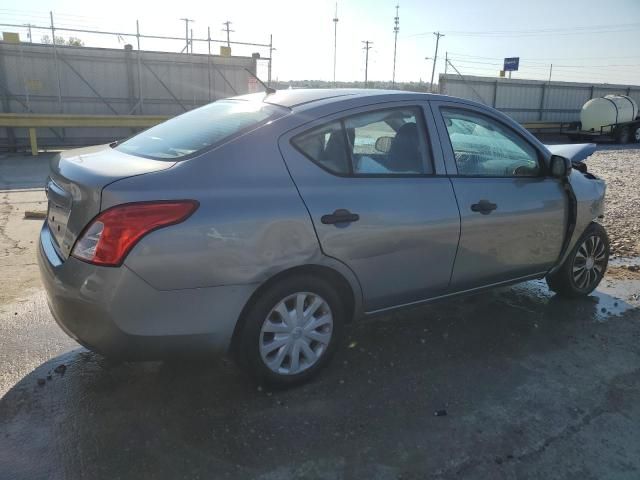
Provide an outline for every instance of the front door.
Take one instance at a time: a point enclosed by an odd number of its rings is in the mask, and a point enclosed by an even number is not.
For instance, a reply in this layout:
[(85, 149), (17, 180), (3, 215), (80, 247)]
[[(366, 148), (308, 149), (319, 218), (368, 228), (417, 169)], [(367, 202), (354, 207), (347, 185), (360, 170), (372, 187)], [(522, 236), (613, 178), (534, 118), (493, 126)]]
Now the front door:
[(369, 312), (416, 301), (444, 293), (448, 287), (459, 236), (459, 214), (451, 182), (444, 175), (444, 166), (440, 149), (433, 155), (426, 130), (435, 129), (432, 116), (425, 117), (422, 107), (414, 104), (394, 103), (379, 107), (362, 108), (331, 116), (295, 131), (280, 139), (280, 147), (290, 172), (310, 213), (324, 254), (342, 261), (355, 273), (361, 284), (365, 310)]
[(554, 264), (560, 253), (565, 231), (568, 202), (560, 181), (547, 175), (542, 152), (523, 134), (487, 111), (452, 102), (433, 102), (434, 110), (448, 169), (454, 171), (451, 178), (460, 209), (461, 221), (461, 236), (450, 287), (453, 292), (544, 273)]

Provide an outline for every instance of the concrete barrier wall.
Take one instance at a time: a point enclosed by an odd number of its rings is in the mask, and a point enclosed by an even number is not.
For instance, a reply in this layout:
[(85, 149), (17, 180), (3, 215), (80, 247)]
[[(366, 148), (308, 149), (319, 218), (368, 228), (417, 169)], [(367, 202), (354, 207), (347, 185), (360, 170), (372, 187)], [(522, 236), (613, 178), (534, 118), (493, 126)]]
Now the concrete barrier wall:
[(481, 102), (504, 112), (519, 122), (546, 121), (554, 122), (563, 121), (579, 121), (580, 110), (585, 102), (592, 98), (611, 94), (628, 95), (640, 104), (640, 86), (628, 85), (599, 84), (511, 79), (443, 74), (439, 77), (441, 93)]
[[(250, 57), (228, 57), (160, 52), (92, 48), (25, 44), (12, 44), (0, 42), (0, 104), (3, 112), (18, 113), (117, 114), (175, 115), (217, 99), (246, 93), (256, 85), (254, 79), (244, 68), (256, 73), (256, 60)], [(38, 137), (41, 145), (83, 145), (110, 141), (131, 135), (132, 129), (65, 128), (52, 130), (39, 128)], [(6, 129), (0, 129), (0, 147), (6, 147), (13, 143), (25, 146), (28, 142), (28, 134), (25, 129), (13, 129), (13, 135)]]

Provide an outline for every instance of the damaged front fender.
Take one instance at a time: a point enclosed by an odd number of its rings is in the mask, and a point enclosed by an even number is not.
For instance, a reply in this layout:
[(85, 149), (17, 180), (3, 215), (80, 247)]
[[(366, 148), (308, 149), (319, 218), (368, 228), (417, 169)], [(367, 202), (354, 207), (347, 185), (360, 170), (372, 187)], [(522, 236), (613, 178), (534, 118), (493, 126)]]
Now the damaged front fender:
[(573, 169), (568, 179), (567, 186), (570, 189), (568, 197), (569, 207), (567, 210), (567, 224), (573, 226), (569, 239), (556, 266), (551, 271), (551, 273), (561, 266), (566, 258), (572, 250), (578, 240), (586, 229), (593, 221), (597, 221), (604, 216), (604, 202), (606, 190), (606, 185), (604, 181), (590, 174)]

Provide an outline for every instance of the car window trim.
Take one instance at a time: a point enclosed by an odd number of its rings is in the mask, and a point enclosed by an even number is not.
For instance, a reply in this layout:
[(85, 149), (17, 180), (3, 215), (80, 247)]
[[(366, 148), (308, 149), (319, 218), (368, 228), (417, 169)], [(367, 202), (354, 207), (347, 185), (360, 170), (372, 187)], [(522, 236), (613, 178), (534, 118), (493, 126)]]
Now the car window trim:
[[(470, 178), (495, 178), (518, 179), (543, 179), (549, 177), (547, 166), (544, 160), (544, 156), (540, 149), (514, 128), (492, 115), (482, 112), (479, 108), (475, 108), (462, 104), (438, 104), (437, 107), (440, 117), (445, 129), (445, 133), (448, 140), (451, 152), (454, 156), (454, 162), (456, 166), (456, 174), (450, 174), (449, 177)], [(536, 152), (536, 159), (540, 169), (538, 175), (509, 176), (497, 175), (468, 175), (460, 174), (455, 159), (455, 153), (442, 111), (443, 109), (458, 110), (469, 113), (488, 118), (496, 122), (504, 128), (509, 130), (520, 138)]]
[[(423, 107), (418, 104), (412, 103), (408, 105), (394, 106), (390, 106), (357, 112), (324, 122), (294, 135), (290, 138), (288, 143), (298, 152), (308, 159), (315, 165), (334, 176), (347, 178), (430, 178), (444, 175), (436, 174), (434, 157), (432, 145), (428, 130)], [(387, 110), (400, 110), (404, 109), (410, 109), (419, 111), (416, 117), (422, 124), (422, 129), (425, 135), (424, 140), (430, 157), (426, 161), (431, 164), (432, 173), (399, 173), (395, 174), (359, 173), (353, 172), (353, 163), (352, 154), (349, 150), (348, 145), (349, 144), (347, 136), (344, 122), (349, 118)], [(294, 142), (296, 138), (312, 130), (321, 128), (335, 122), (340, 123), (343, 134), (348, 163), (348, 174), (332, 171), (308, 155), (297, 146)], [(424, 155), (423, 157), (423, 168), (424, 166)]]

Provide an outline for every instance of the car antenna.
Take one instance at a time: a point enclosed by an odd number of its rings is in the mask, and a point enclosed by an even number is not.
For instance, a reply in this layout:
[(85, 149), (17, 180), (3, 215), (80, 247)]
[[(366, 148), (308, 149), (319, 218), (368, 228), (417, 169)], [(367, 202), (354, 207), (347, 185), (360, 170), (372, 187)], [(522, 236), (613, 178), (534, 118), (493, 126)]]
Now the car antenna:
[(268, 95), (276, 93), (276, 89), (273, 88), (268, 86), (256, 75), (247, 68), (245, 66), (244, 70), (245, 70), (252, 76), (264, 87), (267, 96)]

